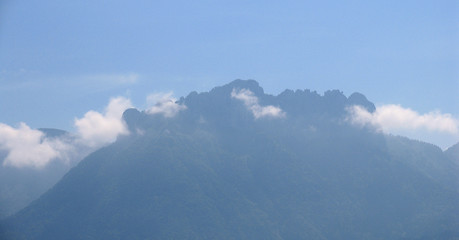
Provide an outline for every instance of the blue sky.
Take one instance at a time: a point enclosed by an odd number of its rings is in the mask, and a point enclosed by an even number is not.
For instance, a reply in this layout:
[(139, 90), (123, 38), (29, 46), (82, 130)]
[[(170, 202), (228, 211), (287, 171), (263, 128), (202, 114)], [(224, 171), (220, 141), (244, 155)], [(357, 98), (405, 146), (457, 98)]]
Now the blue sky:
[[(122, 96), (130, 99), (135, 107), (146, 108), (145, 98), (152, 93), (173, 91), (177, 98), (194, 90), (206, 91), (235, 79), (256, 79), (267, 93), (278, 94), (286, 88), (316, 90), (320, 93), (330, 89), (341, 89), (347, 96), (356, 91), (364, 94), (377, 105), (395, 104), (416, 111), (420, 116), (435, 111), (459, 119), (459, 1), (223, 1), (56, 1), (24, 1), (2, 0), (0, 6), (0, 123), (16, 126), (23, 121), (33, 128), (52, 127), (73, 131), (75, 118), (81, 117), (89, 110), (102, 111), (111, 97)], [(443, 144), (449, 144), (459, 139), (455, 136)], [(433, 135), (432, 143), (444, 137)]]

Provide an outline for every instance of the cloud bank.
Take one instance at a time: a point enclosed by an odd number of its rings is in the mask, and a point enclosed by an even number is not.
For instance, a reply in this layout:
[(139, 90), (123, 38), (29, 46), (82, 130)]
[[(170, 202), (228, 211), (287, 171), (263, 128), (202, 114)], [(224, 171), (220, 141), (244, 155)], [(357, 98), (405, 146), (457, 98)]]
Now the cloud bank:
[(455, 119), (449, 114), (442, 114), (438, 112), (430, 112), (422, 115), (408, 108), (404, 108), (398, 105), (385, 105), (378, 107), (374, 113), (369, 113), (367, 110), (360, 106), (354, 106), (350, 109), (352, 116), (352, 122), (360, 124), (370, 124), (381, 127), (383, 131), (387, 131), (401, 129), (423, 129), (431, 131), (435, 131), (453, 134), (457, 134), (459, 131), (459, 121)]
[(31, 129), (27, 124), (22, 123), (16, 128), (0, 123), (0, 150), (7, 152), (6, 157), (3, 162), (3, 166), (11, 166), (20, 168), (25, 167), (30, 167), (40, 169), (55, 160), (67, 162), (79, 158), (101, 146), (114, 142), (119, 135), (128, 134), (129, 132), (122, 118), (123, 112), (128, 108), (132, 107), (130, 100), (122, 97), (119, 97), (111, 99), (103, 114), (92, 110), (88, 112), (81, 118), (75, 120), (74, 124), (77, 130), (77, 135), (68, 136), (48, 137), (41, 131), (35, 129)]
[(170, 93), (157, 93), (147, 96), (147, 105), (150, 106), (146, 111), (147, 114), (162, 114), (163, 116), (168, 118), (173, 117), (179, 112), (186, 109), (186, 106), (184, 105), (177, 104), (177, 99), (176, 99), (172, 97), (173, 93), (169, 92)]
[(285, 112), (283, 112), (279, 107), (271, 106), (273, 105), (263, 106), (259, 105), (259, 101), (258, 99), (254, 94), (254, 93), (247, 89), (243, 89), (239, 90), (233, 89), (230, 97), (243, 101), (245, 106), (251, 111), (255, 118), (256, 119), (266, 117), (271, 117), (280, 118), (285, 117)]
[(14, 128), (5, 124), (0, 123), (0, 149), (8, 152), (8, 153), (2, 165), (8, 165), (16, 167), (29, 167), (42, 168), (54, 159), (59, 158), (63, 160), (68, 160), (67, 153), (73, 148), (64, 141), (56, 138), (46, 138), (44, 133), (38, 130), (32, 129), (24, 123), (20, 123), (18, 128)]
[(353, 123), (359, 125), (371, 125), (376, 127), (383, 132), (388, 133), (407, 136), (425, 141), (432, 142), (429, 136), (434, 136), (445, 139), (447, 138), (451, 139), (448, 143), (444, 143), (443, 148), (447, 147), (459, 139), (459, 120), (455, 118), (450, 114), (443, 114), (437, 111), (424, 114), (420, 114), (413, 110), (408, 108), (403, 108), (402, 106), (390, 104), (377, 107), (375, 112), (371, 113), (361, 106), (353, 106), (348, 109), (350, 116), (349, 120)]

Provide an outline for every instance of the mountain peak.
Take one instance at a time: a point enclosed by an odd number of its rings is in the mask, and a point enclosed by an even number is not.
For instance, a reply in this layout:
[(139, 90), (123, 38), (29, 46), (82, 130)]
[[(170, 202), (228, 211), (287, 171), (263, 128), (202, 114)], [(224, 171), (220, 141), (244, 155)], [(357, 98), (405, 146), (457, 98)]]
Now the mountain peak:
[(348, 104), (351, 105), (359, 105), (367, 109), (367, 111), (371, 112), (371, 113), (375, 111), (376, 109), (375, 105), (366, 98), (363, 94), (356, 92), (355, 92), (349, 96), (348, 100)]
[(126, 123), (129, 129), (129, 131), (134, 132), (136, 130), (134, 126), (136, 126), (138, 122), (142, 115), (143, 114), (136, 109), (134, 108), (130, 108), (126, 110), (125, 110), (122, 117)]
[[(323, 121), (324, 116), (335, 120), (342, 117), (347, 114), (346, 107), (350, 105), (361, 105), (371, 112), (375, 110), (374, 104), (369, 101), (363, 94), (355, 93), (348, 98), (340, 90), (330, 90), (321, 95), (315, 91), (305, 90), (286, 90), (276, 96), (265, 94), (263, 89), (256, 80), (244, 80), (238, 79), (222, 86), (218, 86), (207, 92), (198, 93), (194, 91), (189, 94), (185, 97), (181, 97), (177, 104), (185, 105), (188, 108), (181, 113), (181, 118), (189, 119), (191, 115), (197, 122), (204, 117), (209, 122), (213, 122), (216, 124), (227, 124), (234, 121), (238, 122), (239, 113), (245, 114), (250, 120), (250, 111), (272, 108), (276, 108), (290, 116), (303, 118), (303, 120), (308, 119), (309, 123)], [(130, 130), (134, 132), (137, 130), (135, 126), (141, 129), (145, 127), (157, 125), (157, 123), (151, 123), (157, 119), (148, 117), (146, 113), (138, 111), (134, 109), (129, 109), (124, 113), (124, 118)], [(255, 105), (248, 106), (239, 99), (235, 99), (232, 94), (235, 89), (237, 91), (245, 89), (254, 94), (250, 97)]]
[(219, 93), (223, 91), (223, 92), (227, 93), (231, 93), (233, 89), (245, 89), (249, 90), (255, 94), (256, 96), (260, 96), (264, 95), (264, 91), (257, 81), (253, 80), (245, 80), (237, 79), (225, 85), (218, 87), (216, 87), (209, 92), (213, 93), (211, 92)]

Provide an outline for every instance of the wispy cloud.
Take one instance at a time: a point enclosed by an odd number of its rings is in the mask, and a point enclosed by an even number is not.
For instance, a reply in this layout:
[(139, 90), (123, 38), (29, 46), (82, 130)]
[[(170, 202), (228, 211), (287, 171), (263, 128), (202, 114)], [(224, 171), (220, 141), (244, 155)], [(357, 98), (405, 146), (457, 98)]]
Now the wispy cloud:
[(168, 93), (157, 93), (147, 96), (147, 105), (150, 106), (146, 111), (147, 114), (161, 114), (165, 117), (169, 117), (167, 118), (173, 117), (179, 112), (186, 109), (186, 106), (184, 105), (177, 104), (177, 99), (171, 96), (174, 94), (170, 92)]
[(233, 89), (230, 97), (243, 101), (245, 106), (251, 111), (255, 118), (256, 119), (264, 117), (271, 117), (280, 118), (285, 117), (285, 112), (283, 112), (279, 107), (271, 106), (273, 105), (263, 106), (259, 105), (259, 101), (258, 99), (254, 94), (254, 93), (247, 89), (241, 89), (239, 90)]
[(120, 97), (111, 99), (103, 114), (95, 111), (90, 111), (85, 114), (83, 118), (75, 119), (75, 125), (77, 129), (78, 135), (85, 144), (92, 147), (97, 147), (115, 141), (118, 135), (129, 134), (128, 130), (122, 118), (122, 115), (125, 110), (132, 107), (131, 101), (128, 98)]
[(126, 74), (99, 74), (89, 75), (78, 77), (82, 80), (84, 80), (92, 82), (100, 82), (113, 85), (132, 84), (137, 83), (140, 77), (140, 75), (135, 73), (130, 73)]

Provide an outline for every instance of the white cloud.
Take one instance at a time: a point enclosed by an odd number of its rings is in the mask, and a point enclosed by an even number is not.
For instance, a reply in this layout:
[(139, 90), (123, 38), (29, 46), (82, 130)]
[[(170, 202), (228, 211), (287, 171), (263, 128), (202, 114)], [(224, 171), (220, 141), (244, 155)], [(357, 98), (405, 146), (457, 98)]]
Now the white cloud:
[(78, 134), (84, 144), (91, 147), (97, 147), (109, 143), (114, 142), (119, 135), (127, 135), (129, 132), (122, 118), (123, 112), (128, 108), (132, 107), (131, 101), (129, 99), (122, 97), (118, 97), (110, 99), (110, 101), (103, 114), (95, 111), (90, 111), (85, 114), (83, 118), (79, 119), (75, 119), (74, 123), (77, 129)]
[(88, 153), (103, 145), (114, 142), (119, 135), (124, 134), (128, 134), (129, 132), (122, 118), (123, 112), (128, 108), (132, 107), (131, 100), (121, 97), (111, 99), (103, 114), (92, 110), (88, 112), (80, 119), (75, 119), (74, 123), (77, 129), (77, 134), (71, 137), (67, 136), (61, 136), (49, 138), (42, 132), (38, 130), (32, 129), (25, 123), (20, 123), (19, 127), (15, 128), (0, 122), (0, 150), (6, 151), (6, 157), (2, 164), (19, 168), (26, 167), (31, 167), (41, 169), (54, 160), (63, 161), (67, 163), (71, 161), (79, 160)]
[(451, 140), (447, 142), (443, 141), (435, 143), (443, 147), (447, 147), (459, 139), (459, 120), (455, 118), (450, 114), (443, 114), (437, 111), (424, 114), (420, 114), (413, 110), (408, 108), (404, 108), (399, 105), (390, 105), (384, 105), (377, 107), (375, 112), (371, 113), (362, 107), (360, 106), (354, 106), (348, 109), (350, 116), (349, 120), (354, 124), (363, 125), (369, 124), (374, 126), (386, 133), (402, 135), (425, 141), (432, 142), (432, 136), (437, 136), (434, 138), (441, 138), (438, 136), (443, 135), (443, 139), (449, 138)]
[(177, 99), (176, 99), (172, 97), (173, 93), (169, 92), (170, 93), (157, 93), (147, 96), (147, 102), (148, 106), (151, 106), (146, 111), (147, 114), (161, 114), (168, 118), (173, 117), (179, 112), (186, 109), (186, 105), (181, 105), (176, 103)]
[(243, 101), (245, 106), (250, 110), (256, 119), (264, 117), (285, 117), (285, 112), (284, 112), (278, 107), (273, 106), (271, 105), (265, 106), (261, 106), (260, 107), (258, 98), (254, 95), (254, 93), (247, 89), (243, 89), (239, 90), (233, 89), (230, 97)]
[(7, 151), (8, 153), (2, 165), (8, 165), (16, 167), (29, 167), (42, 168), (48, 164), (48, 163), (57, 158), (64, 160), (68, 160), (67, 153), (72, 150), (72, 146), (57, 138), (46, 138), (43, 132), (32, 129), (24, 123), (20, 123), (19, 128), (14, 128), (5, 124), (0, 123), (0, 149)]
[(350, 110), (352, 114), (352, 120), (354, 123), (365, 124), (369, 123), (373, 125), (381, 127), (383, 131), (387, 131), (401, 129), (425, 129), (431, 131), (435, 131), (453, 134), (457, 134), (459, 130), (459, 121), (455, 119), (449, 114), (442, 114), (438, 112), (430, 112), (422, 115), (408, 108), (404, 108), (398, 105), (385, 105), (378, 107), (374, 113), (370, 113), (365, 109), (359, 106), (353, 106)]

